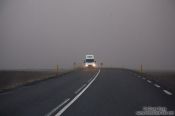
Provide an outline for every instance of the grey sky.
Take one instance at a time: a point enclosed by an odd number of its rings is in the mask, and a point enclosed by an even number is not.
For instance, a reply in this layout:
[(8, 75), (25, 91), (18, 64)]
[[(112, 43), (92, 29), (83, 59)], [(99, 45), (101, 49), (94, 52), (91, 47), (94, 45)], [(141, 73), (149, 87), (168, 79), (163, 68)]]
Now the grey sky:
[(175, 4), (175, 0), (0, 0), (0, 52), (1, 56), (0, 65), (0, 69), (27, 68), (32, 68), (51, 67), (57, 64), (67, 68), (71, 66), (74, 61), (79, 62), (80, 64), (86, 53), (95, 54), (97, 62), (103, 61), (106, 66), (126, 67), (133, 68), (138, 68), (141, 63), (148, 69), (171, 69), (175, 70)]

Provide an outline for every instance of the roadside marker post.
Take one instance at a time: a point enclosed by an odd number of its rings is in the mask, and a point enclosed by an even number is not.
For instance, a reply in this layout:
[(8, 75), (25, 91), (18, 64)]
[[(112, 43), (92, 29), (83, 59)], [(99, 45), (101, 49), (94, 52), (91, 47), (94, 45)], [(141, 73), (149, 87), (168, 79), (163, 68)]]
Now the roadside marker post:
[(143, 73), (143, 67), (141, 63), (140, 72)]
[(56, 68), (56, 77), (58, 74), (59, 67), (57, 63)]
[(101, 69), (103, 66), (103, 62), (101, 62), (100, 65)]
[(73, 62), (73, 68), (76, 69), (76, 64), (77, 66), (76, 62)]

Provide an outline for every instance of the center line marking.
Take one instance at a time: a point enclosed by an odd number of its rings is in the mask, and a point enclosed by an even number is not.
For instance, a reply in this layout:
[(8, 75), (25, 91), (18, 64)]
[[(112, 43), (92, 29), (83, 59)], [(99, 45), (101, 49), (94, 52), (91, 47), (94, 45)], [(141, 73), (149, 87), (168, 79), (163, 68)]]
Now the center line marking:
[(156, 84), (154, 84), (155, 87), (160, 88), (160, 85)]
[(92, 79), (94, 78), (91, 78), (88, 80), (88, 84)]
[(76, 98), (74, 98), (66, 105), (54, 116), (60, 116), (65, 110), (66, 112), (66, 109), (70, 107), (82, 94), (86, 91), (89, 86), (93, 83), (100, 73), (100, 68), (98, 72), (96, 75), (88, 85), (76, 96), (74, 97)]
[(87, 84), (83, 84), (79, 89), (74, 92), (76, 94), (80, 92), (78, 91), (81, 91), (86, 85)]
[(50, 112), (47, 114), (46, 115), (46, 116), (50, 116), (55, 112), (62, 106), (67, 103), (70, 99), (71, 98), (68, 98), (66, 99), (60, 104), (56, 107)]
[(166, 90), (164, 90), (162, 91), (168, 95), (172, 95), (172, 93)]
[(151, 83), (151, 81), (149, 80), (146, 81), (149, 83)]

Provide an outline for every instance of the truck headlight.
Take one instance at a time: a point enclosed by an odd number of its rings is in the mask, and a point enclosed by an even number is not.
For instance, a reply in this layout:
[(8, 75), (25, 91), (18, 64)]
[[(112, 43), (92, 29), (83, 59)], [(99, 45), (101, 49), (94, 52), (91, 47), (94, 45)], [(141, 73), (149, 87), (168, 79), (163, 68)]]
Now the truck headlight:
[(85, 64), (85, 67), (88, 67), (88, 64)]
[(94, 67), (96, 67), (96, 64), (94, 63), (91, 65)]

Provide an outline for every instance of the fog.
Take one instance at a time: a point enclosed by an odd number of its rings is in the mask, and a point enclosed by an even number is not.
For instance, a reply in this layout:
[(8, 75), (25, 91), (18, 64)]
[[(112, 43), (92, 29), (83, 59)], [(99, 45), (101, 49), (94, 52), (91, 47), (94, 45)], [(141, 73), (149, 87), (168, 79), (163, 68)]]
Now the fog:
[(82, 63), (86, 54), (94, 54), (96, 59), (97, 63), (103, 62), (104, 66), (113, 67), (123, 67), (127, 68), (138, 69), (141, 64), (143, 64), (144, 69), (171, 70), (175, 70), (175, 0), (1, 0), (0, 3), (0, 69), (40, 68), (49, 68), (53, 67), (57, 64), (63, 68), (71, 68), (73, 63), (73, 62)]

